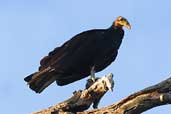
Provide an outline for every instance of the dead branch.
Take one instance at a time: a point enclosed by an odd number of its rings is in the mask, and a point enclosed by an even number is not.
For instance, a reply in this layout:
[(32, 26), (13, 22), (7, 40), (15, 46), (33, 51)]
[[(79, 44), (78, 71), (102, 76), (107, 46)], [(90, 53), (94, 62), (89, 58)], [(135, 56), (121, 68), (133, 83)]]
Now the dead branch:
[(80, 112), (76, 114), (80, 114), (115, 114), (139, 114), (154, 107), (160, 106), (162, 105), (171, 104), (171, 78), (166, 79), (168, 80), (163, 81), (160, 83), (150, 87), (144, 89), (136, 93), (135, 93), (120, 101), (119, 103), (115, 104), (99, 109), (86, 112)]
[(60, 114), (58, 113), (64, 114), (66, 111), (66, 114), (67, 114), (67, 112), (71, 114), (72, 113), (80, 112), (85, 110), (89, 108), (91, 105), (92, 103), (94, 108), (97, 108), (98, 104), (105, 93), (109, 90), (113, 90), (113, 86), (114, 84), (113, 79), (113, 75), (111, 74), (108, 75), (103, 77), (99, 79), (96, 79), (95, 83), (92, 82), (92, 80), (88, 80), (87, 84), (86, 85), (86, 89), (82, 91), (83, 90), (81, 90), (74, 92), (72, 97), (67, 100), (56, 105), (52, 106), (47, 109), (38, 112), (32, 113), (35, 114)]
[[(75, 93), (79, 95), (73, 99), (75, 99), (75, 101), (79, 101), (79, 103), (77, 102), (73, 102), (74, 104), (70, 103), (72, 102), (64, 101), (63, 103), (59, 103), (58, 105), (51, 107), (46, 110), (43, 110), (33, 114), (139, 114), (154, 107), (160, 106), (162, 105), (171, 104), (171, 78), (168, 78), (168, 79), (161, 82), (157, 84), (150, 87), (144, 89), (131, 95), (117, 103), (103, 108), (91, 110), (92, 111), (84, 111), (84, 112), (73, 109), (76, 111), (65, 110), (68, 108), (61, 108), (63, 110), (60, 110), (60, 106), (59, 105), (65, 104), (62, 106), (68, 107), (77, 106), (81, 108), (83, 106), (88, 106), (84, 109), (86, 109), (96, 100), (95, 99), (99, 93), (98, 94), (96, 93), (99, 87), (98, 86), (103, 89), (99, 89), (101, 90), (105, 90), (106, 91), (101, 94), (102, 95), (100, 98), (103, 96), (108, 89), (103, 88), (105, 84), (102, 84), (98, 85), (98, 81), (88, 88), (89, 89), (87, 89), (83, 91), (87, 91), (88, 94), (83, 94), (85, 95), (84, 97), (80, 97), (81, 96), (83, 96), (82, 92), (77, 92)], [(93, 94), (90, 92), (89, 94), (88, 91), (93, 91), (94, 92)], [(87, 100), (91, 102), (87, 103), (86, 102)], [(106, 87), (108, 88), (112, 88), (112, 86), (110, 87)], [(85, 97), (86, 95), (87, 95), (90, 97)], [(94, 85), (95, 88), (93, 88), (93, 85)], [(90, 100), (90, 99), (94, 99), (94, 100)], [(70, 101), (72, 99), (71, 97)]]

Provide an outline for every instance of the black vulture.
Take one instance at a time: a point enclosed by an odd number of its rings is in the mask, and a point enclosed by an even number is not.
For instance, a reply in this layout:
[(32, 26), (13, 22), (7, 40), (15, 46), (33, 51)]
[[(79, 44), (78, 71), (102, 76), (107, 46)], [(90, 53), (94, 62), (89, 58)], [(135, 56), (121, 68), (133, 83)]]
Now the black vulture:
[(118, 53), (118, 50), (122, 41), (124, 34), (123, 26), (128, 27), (126, 28), (131, 29), (131, 26), (125, 17), (120, 16), (116, 18), (116, 19), (110, 27), (106, 29), (96, 29), (85, 31), (75, 36), (63, 44), (63, 45), (56, 48), (52, 51), (40, 61), (40, 66), (38, 71), (24, 78), (24, 80), (28, 83), (29, 87), (37, 93), (41, 93), (45, 88), (55, 81), (60, 86), (66, 85), (76, 81), (84, 78), (90, 75), (92, 76), (92, 79), (95, 79), (94, 76), (95, 73), (100, 71), (104, 69), (108, 66), (115, 60)]

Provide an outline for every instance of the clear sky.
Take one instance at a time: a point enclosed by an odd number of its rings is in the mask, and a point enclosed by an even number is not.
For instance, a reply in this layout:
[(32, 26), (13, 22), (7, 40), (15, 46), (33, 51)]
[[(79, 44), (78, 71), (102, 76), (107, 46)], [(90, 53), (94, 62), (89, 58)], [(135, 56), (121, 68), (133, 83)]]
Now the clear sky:
[[(0, 0), (0, 38), (1, 42), (0, 49), (1, 54), (0, 59), (1, 64), (0, 72), (1, 76), (0, 83), (0, 106), (2, 114), (25, 114), (45, 108), (69, 98), (75, 90), (83, 89), (86, 81), (85, 79), (63, 87), (58, 86), (54, 83), (50, 86), (41, 94), (37, 94), (29, 89), (23, 79), (26, 76), (36, 71), (39, 65), (39, 61), (43, 56), (47, 55), (49, 51), (62, 44), (73, 36), (85, 30), (97, 28), (108, 28), (119, 14), (120, 15), (126, 17), (132, 25), (132, 30), (125, 29), (125, 34), (123, 42), (120, 48), (119, 53), (115, 62), (107, 68), (101, 72), (96, 74), (98, 76), (102, 76), (111, 72), (114, 74), (115, 86), (113, 94), (110, 92), (105, 95), (99, 105), (101, 107), (114, 103), (129, 95), (130, 94), (168, 78), (171, 73), (171, 0), (91, 0), (35, 0)], [(171, 109), (169, 105), (167, 106), (158, 107), (143, 113), (146, 114), (162, 114), (171, 113)]]

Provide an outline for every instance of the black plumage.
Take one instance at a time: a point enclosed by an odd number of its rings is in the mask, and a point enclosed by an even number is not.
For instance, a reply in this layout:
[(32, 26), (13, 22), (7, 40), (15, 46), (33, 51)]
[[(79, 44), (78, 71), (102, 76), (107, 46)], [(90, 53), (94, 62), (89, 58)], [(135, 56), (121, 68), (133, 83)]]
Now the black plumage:
[(114, 22), (111, 27), (110, 27), (106, 29), (96, 29), (83, 32), (75, 36), (61, 46), (56, 48), (41, 60), (40, 63), (39, 71), (32, 74), (28, 76), (24, 79), (29, 85), (29, 87), (37, 93), (41, 92), (48, 86), (53, 82), (56, 80), (57, 84), (61, 86), (71, 83), (86, 77), (90, 75), (91, 68), (94, 67), (94, 72), (98, 72), (102, 70), (112, 63), (115, 60), (118, 53), (118, 50), (122, 41), (124, 34), (122, 27), (123, 26), (130, 28), (130, 25), (126, 19), (120, 16)]

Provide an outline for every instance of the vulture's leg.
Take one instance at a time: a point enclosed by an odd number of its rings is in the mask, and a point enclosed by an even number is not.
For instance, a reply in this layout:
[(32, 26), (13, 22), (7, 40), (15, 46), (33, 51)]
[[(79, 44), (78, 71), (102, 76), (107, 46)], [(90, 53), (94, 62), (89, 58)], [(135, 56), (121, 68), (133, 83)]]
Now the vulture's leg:
[(92, 67), (91, 68), (90, 74), (90, 78), (94, 83), (95, 81), (95, 66), (94, 66)]

